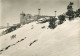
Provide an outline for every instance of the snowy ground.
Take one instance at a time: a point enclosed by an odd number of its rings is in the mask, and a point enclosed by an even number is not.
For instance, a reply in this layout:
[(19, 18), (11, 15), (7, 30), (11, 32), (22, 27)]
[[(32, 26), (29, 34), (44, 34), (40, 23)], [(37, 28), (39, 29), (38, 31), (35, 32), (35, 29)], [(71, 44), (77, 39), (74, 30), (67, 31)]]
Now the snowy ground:
[[(68, 21), (68, 20), (62, 24), (57, 26), (55, 29), (49, 29), (48, 27), (48, 23), (41, 24), (37, 24), (37, 22), (33, 22), (29, 24), (27, 24), (20, 28), (10, 33), (0, 37), (0, 47), (1, 53), (0, 51), (0, 56), (80, 56), (80, 18), (76, 18), (76, 19), (72, 21)], [(16, 33), (16, 38), (12, 39), (11, 38), (12, 35), (15, 35)], [(30, 47), (31, 42), (32, 44)], [(43, 29), (41, 28), (44, 27)], [(7, 47), (9, 48), (6, 48)]]

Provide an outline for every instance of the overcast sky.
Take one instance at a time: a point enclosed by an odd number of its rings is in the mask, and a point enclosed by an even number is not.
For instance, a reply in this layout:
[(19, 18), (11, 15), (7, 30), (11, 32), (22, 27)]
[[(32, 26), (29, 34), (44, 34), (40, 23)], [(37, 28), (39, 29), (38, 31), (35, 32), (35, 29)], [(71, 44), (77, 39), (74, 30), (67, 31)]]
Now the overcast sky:
[(1, 4), (0, 2), (1, 6), (1, 19), (0, 17), (2, 24), (2, 25), (6, 25), (8, 22), (10, 25), (21, 22), (19, 21), (20, 19), (20, 14), (22, 11), (27, 14), (29, 13), (33, 15), (39, 14), (38, 13), (37, 9), (40, 8), (41, 8), (41, 15), (53, 15), (54, 17), (54, 11), (57, 10), (57, 15), (61, 14), (67, 11), (67, 9), (66, 9), (68, 4), (69, 4), (70, 1), (74, 2), (74, 7), (73, 7), (75, 11), (78, 7), (78, 1), (80, 0), (1, 0)]

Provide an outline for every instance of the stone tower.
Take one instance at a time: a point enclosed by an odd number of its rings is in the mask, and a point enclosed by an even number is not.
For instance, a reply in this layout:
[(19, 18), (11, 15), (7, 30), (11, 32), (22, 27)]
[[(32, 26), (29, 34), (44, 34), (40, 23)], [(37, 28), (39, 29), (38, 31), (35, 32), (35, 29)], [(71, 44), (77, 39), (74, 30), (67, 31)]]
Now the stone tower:
[(25, 24), (25, 14), (22, 10), (22, 13), (20, 15), (20, 24), (23, 24), (21, 25)]

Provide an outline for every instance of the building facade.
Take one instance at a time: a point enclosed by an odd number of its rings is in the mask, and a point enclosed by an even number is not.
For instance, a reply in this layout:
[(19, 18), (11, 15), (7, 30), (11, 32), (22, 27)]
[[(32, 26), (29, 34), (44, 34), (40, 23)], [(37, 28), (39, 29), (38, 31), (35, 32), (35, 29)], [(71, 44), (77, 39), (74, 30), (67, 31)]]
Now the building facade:
[(34, 20), (32, 15), (30, 14), (26, 14), (22, 12), (20, 15), (20, 24), (25, 25), (23, 24), (30, 23), (32, 19), (32, 22)]

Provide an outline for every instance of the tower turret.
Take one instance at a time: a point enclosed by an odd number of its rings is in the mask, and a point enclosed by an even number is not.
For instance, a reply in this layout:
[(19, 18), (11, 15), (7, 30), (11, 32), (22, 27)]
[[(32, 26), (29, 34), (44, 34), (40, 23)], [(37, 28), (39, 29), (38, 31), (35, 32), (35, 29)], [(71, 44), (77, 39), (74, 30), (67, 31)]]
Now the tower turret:
[(24, 24), (25, 18), (24, 20), (25, 14), (22, 10), (22, 13), (20, 13), (20, 24)]

